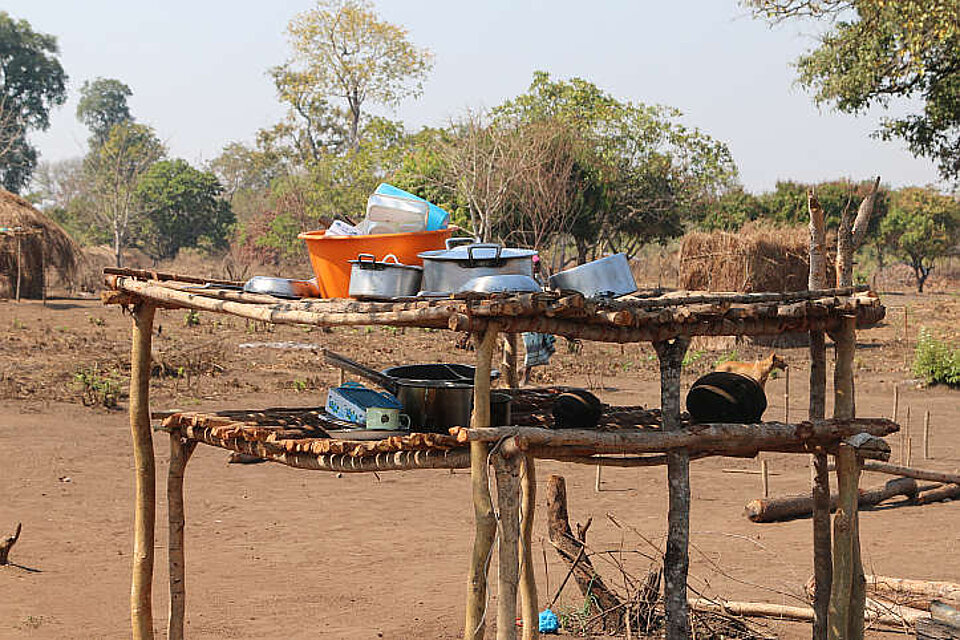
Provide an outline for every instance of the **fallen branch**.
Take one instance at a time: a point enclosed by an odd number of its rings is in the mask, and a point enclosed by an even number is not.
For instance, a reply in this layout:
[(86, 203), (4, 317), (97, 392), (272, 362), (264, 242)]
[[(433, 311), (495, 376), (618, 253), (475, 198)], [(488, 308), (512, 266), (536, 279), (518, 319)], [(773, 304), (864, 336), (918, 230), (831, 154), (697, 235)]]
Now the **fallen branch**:
[(14, 534), (1, 541), (0, 542), (0, 566), (8, 564), (8, 556), (10, 551), (19, 539), (22, 528), (22, 523), (18, 523)]
[[(805, 622), (812, 622), (814, 618), (813, 608), (808, 607), (779, 605), (771, 603), (755, 602), (717, 601), (700, 598), (692, 598), (687, 601), (691, 610), (718, 613), (724, 613), (738, 616), (767, 618)], [(903, 630), (905, 625), (914, 625), (920, 620), (929, 619), (929, 615), (924, 612), (904, 607), (891, 608), (868, 599), (864, 617), (865, 622)]]
[(923, 505), (930, 504), (947, 500), (951, 500), (960, 499), (960, 484), (949, 484), (941, 487), (937, 488), (921, 493), (917, 500), (917, 505)]
[(546, 495), (549, 539), (560, 555), (570, 566), (570, 570), (584, 596), (604, 614), (601, 618), (604, 630), (619, 630), (623, 619), (618, 612), (622, 604), (620, 600), (606, 585), (585, 553), (585, 541), (586, 531), (589, 526), (579, 528), (579, 536), (575, 537), (570, 528), (567, 507), (565, 481), (562, 476), (551, 475), (548, 481)]
[[(754, 499), (747, 503), (744, 514), (753, 522), (761, 523), (776, 522), (810, 516), (813, 510), (813, 497), (809, 494)], [(880, 487), (860, 491), (859, 506), (864, 507), (874, 506), (894, 496), (901, 495), (913, 500), (918, 496), (919, 488), (915, 480), (911, 478), (897, 478)], [(838, 494), (831, 494), (830, 503), (831, 512), (837, 510)]]

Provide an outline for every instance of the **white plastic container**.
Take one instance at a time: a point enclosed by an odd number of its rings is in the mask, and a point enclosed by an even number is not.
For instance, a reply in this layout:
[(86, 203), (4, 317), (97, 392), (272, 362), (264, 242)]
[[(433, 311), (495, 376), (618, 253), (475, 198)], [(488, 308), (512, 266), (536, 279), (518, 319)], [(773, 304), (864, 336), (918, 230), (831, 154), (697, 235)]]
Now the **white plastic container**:
[(428, 202), (387, 195), (375, 194), (369, 197), (367, 205), (366, 224), (366, 233), (372, 234), (422, 232), (426, 230), (429, 207)]

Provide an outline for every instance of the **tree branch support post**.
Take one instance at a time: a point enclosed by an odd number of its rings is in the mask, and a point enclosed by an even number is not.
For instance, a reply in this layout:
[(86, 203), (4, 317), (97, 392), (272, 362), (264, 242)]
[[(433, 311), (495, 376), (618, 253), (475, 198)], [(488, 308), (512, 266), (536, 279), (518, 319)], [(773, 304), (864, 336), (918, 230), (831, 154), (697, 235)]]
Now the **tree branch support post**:
[[(689, 455), (685, 448), (667, 453), (667, 466), (669, 493), (667, 545), (664, 560), (666, 631), (666, 640), (686, 640), (689, 636), (687, 593), (690, 495), (689, 476)], [(689, 338), (679, 337), (671, 341), (664, 341), (653, 343), (660, 362), (662, 421), (664, 431), (674, 431), (680, 429), (680, 384), (682, 361), (689, 345)]]
[(518, 333), (505, 333), (504, 338), (503, 360), (504, 380), (508, 388), (515, 389), (519, 387), (518, 358)]
[(536, 640), (539, 636), (539, 622), (538, 597), (532, 548), (533, 527), (535, 514), (537, 486), (534, 456), (526, 455), (523, 459), (523, 466), (521, 478), (520, 560), (519, 588), (521, 597), (521, 608), (523, 625), (522, 640)]
[(509, 452), (501, 447), (493, 457), (497, 488), (499, 516), (497, 619), (497, 640), (516, 640), (517, 634), (516, 620), (520, 562), (519, 548), (520, 542), (519, 500), (520, 476), (524, 457), (516, 451)]
[(156, 307), (142, 301), (134, 306), (132, 314), (133, 319), (130, 386), (129, 397), (129, 417), (132, 435), (136, 478), (135, 527), (131, 593), (131, 620), (134, 640), (149, 640), (153, 638), (152, 599), (152, 582), (154, 558), (155, 523), (156, 502), (155, 493), (155, 466), (149, 408), (149, 386), (151, 367), (152, 328)]
[(185, 518), (183, 492), (184, 475), (186, 466), (197, 445), (196, 441), (184, 440), (178, 429), (170, 432), (170, 457), (167, 486), (168, 520), (168, 548), (170, 607), (168, 621), (168, 640), (184, 640), (185, 603), (185, 571), (184, 540)]
[[(828, 640), (827, 623), (832, 581), (831, 522), (830, 490), (827, 455), (822, 452), (811, 453), (811, 476), (813, 507), (813, 549), (814, 557), (813, 640)], [(808, 194), (808, 208), (810, 216), (809, 264), (808, 289), (816, 290), (827, 286), (825, 242), (825, 214), (814, 192), (810, 190)], [(826, 378), (826, 359), (825, 336), (824, 331), (810, 331), (809, 339), (810, 370), (808, 420), (822, 420), (825, 416)]]
[[(471, 481), (475, 520), (475, 535), (469, 572), (464, 634), (464, 640), (481, 640), (484, 636), (487, 599), (487, 577), (493, 542), (496, 536), (497, 524), (489, 489), (489, 480), (487, 463), (490, 447), (489, 443), (475, 441), (470, 443), (471, 455)], [(474, 335), (477, 358), (475, 375), (473, 412), (471, 418), (471, 427), (476, 428), (490, 426), (490, 374), (493, 351), (496, 344), (498, 329), (492, 322), (481, 332)]]

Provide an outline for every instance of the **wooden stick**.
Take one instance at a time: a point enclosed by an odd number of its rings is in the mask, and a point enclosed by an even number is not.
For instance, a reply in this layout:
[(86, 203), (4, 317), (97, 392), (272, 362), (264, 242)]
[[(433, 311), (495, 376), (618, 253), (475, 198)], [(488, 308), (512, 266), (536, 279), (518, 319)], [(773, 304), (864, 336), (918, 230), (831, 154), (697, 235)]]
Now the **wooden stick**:
[[(678, 449), (667, 452), (668, 500), (668, 526), (666, 548), (664, 559), (664, 605), (666, 616), (666, 640), (687, 640), (690, 632), (687, 595), (690, 493), (689, 478), (689, 452), (685, 449)], [(678, 338), (670, 342), (654, 342), (660, 365), (662, 419), (664, 435), (672, 435), (680, 430), (680, 384), (682, 361), (689, 345), (689, 339)]]
[(497, 606), (497, 640), (516, 640), (516, 623), (519, 562), (520, 527), (519, 518), (519, 498), (520, 472), (523, 456), (508, 455), (502, 450), (493, 456), (497, 487), (499, 514), (498, 583)]
[(129, 417), (132, 435), (136, 481), (135, 525), (131, 596), (131, 621), (134, 640), (153, 640), (152, 599), (152, 584), (154, 557), (155, 515), (155, 467), (149, 407), (149, 384), (150, 380), (152, 331), (155, 309), (153, 305), (145, 303), (135, 306), (132, 315), (133, 321), (131, 363), (131, 376), (129, 396)]
[(788, 367), (785, 371), (784, 403), (784, 422), (789, 424), (790, 420), (790, 370)]
[[(465, 640), (483, 640), (485, 629), (485, 615), (487, 596), (487, 575), (493, 542), (497, 532), (497, 523), (490, 494), (487, 466), (489, 447), (486, 442), (470, 442), (471, 480), (475, 520), (475, 534), (469, 573), (464, 635)], [(488, 427), (490, 423), (490, 373), (493, 349), (496, 343), (498, 329), (496, 324), (490, 324), (483, 334), (474, 335), (477, 359), (475, 373), (473, 412), (471, 418), (471, 426), (478, 428)]]
[(168, 623), (168, 640), (184, 640), (185, 601), (185, 573), (184, 540), (185, 517), (184, 513), (183, 486), (185, 468), (196, 446), (196, 441), (184, 441), (180, 433), (176, 431), (170, 433), (170, 457), (167, 486), (168, 520), (168, 552), (170, 597)]
[(930, 411), (926, 410), (924, 415), (923, 430), (923, 460), (930, 460), (929, 448), (930, 432)]
[(880, 462), (874, 461), (864, 461), (861, 468), (866, 471), (871, 471), (893, 475), (944, 483), (960, 484), (960, 474), (926, 470)]
[(920, 505), (932, 504), (946, 500), (955, 500), (960, 499), (960, 485), (956, 484), (950, 484), (922, 493), (917, 499), (917, 504)]
[(853, 368), (856, 344), (856, 320), (851, 316), (845, 316), (839, 329), (833, 335), (836, 351), (834, 377), (834, 418), (853, 418), (856, 414), (854, 372)]
[(912, 436), (908, 435), (907, 438), (907, 449), (906, 462), (907, 466), (912, 465)]
[(0, 566), (7, 565), (9, 554), (14, 545), (18, 542), (22, 529), (22, 523), (18, 522), (14, 533), (6, 538), (0, 541)]
[(899, 459), (901, 464), (907, 466), (910, 464), (907, 458), (907, 454), (908, 446), (907, 442), (910, 436), (911, 416), (911, 408), (909, 404), (906, 408), (905, 420), (900, 433), (900, 454)]
[(536, 462), (532, 456), (526, 455), (523, 459), (523, 468), (521, 478), (521, 491), (520, 554), (520, 564), (519, 585), (523, 625), (522, 640), (536, 640), (539, 636), (539, 620), (538, 597), (532, 548), (532, 541), (536, 503), (537, 484), (536, 479)]
[(16, 258), (17, 262), (16, 285), (16, 301), (18, 304), (21, 300), (22, 261), (22, 248), (21, 235), (17, 234), (16, 237)]
[(750, 425), (738, 424), (706, 424), (690, 425), (675, 431), (647, 429), (622, 429), (611, 431), (599, 431), (580, 429), (554, 430), (537, 427), (455, 428), (449, 429), (459, 442), (482, 441), (495, 442), (506, 436), (518, 438), (521, 448), (528, 449), (535, 446), (556, 447), (581, 447), (597, 453), (661, 453), (684, 448), (692, 452), (734, 456), (746, 456), (761, 451), (797, 452), (834, 445), (841, 440), (862, 432), (881, 437), (896, 431), (898, 425), (884, 418), (858, 418), (854, 419), (830, 419), (821, 421), (790, 424), (771, 422)]
[[(700, 598), (690, 600), (691, 609), (698, 611), (722, 613), (739, 616), (768, 618), (806, 622), (815, 620), (813, 608), (806, 607), (779, 605), (770, 603), (723, 601), (714, 601)], [(925, 613), (904, 608), (898, 608), (903, 612), (899, 615), (876, 603), (871, 602), (869, 609), (865, 613), (865, 618), (872, 624), (903, 630), (905, 623), (909, 625), (922, 618)], [(891, 609), (898, 610), (897, 606)]]
[[(753, 522), (762, 523), (777, 522), (810, 516), (813, 509), (813, 501), (811, 496), (807, 494), (794, 495), (750, 500), (745, 507), (745, 515)], [(862, 507), (874, 506), (893, 497), (901, 495), (911, 499), (918, 497), (919, 487), (913, 478), (899, 478), (890, 481), (881, 486), (859, 492), (858, 504)], [(837, 509), (839, 502), (839, 494), (832, 494), (830, 505), (830, 511)]]
[(518, 343), (518, 334), (514, 333), (506, 333), (504, 336), (503, 362), (504, 380), (508, 388), (515, 389), (519, 387), (518, 363), (519, 350)]
[(863, 635), (863, 600), (858, 596), (861, 590), (865, 593), (863, 574), (859, 556), (858, 521), (858, 480), (860, 471), (855, 449), (846, 445), (841, 445), (837, 457), (837, 471), (839, 491), (839, 509), (834, 521), (833, 580), (828, 622), (830, 640), (861, 640)]
[(601, 473), (602, 465), (598, 463), (596, 467), (595, 482), (595, 492), (599, 493), (601, 490), (601, 482), (602, 484)]
[(762, 496), (766, 499), (769, 495), (769, 478), (768, 465), (766, 460), (761, 460), (760, 463), (761, 487), (762, 491)]
[(895, 422), (897, 422), (899, 406), (899, 386), (895, 383), (893, 387), (893, 405), (892, 414), (890, 419)]
[(907, 605), (929, 610), (930, 600), (937, 599), (960, 603), (960, 584), (953, 582), (924, 580), (901, 578), (877, 575), (865, 575), (867, 590), (871, 593), (898, 602), (908, 599)]

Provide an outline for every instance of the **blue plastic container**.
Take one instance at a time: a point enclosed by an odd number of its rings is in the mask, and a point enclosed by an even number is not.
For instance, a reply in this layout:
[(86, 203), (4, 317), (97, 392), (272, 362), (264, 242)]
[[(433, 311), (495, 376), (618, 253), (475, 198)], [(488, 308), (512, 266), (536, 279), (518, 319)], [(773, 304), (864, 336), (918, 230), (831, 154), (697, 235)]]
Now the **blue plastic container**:
[(426, 200), (404, 190), (387, 183), (381, 183), (375, 190), (376, 194), (407, 198), (427, 203), (429, 207), (426, 230), (435, 230), (447, 228), (450, 218), (450, 214), (443, 209)]

